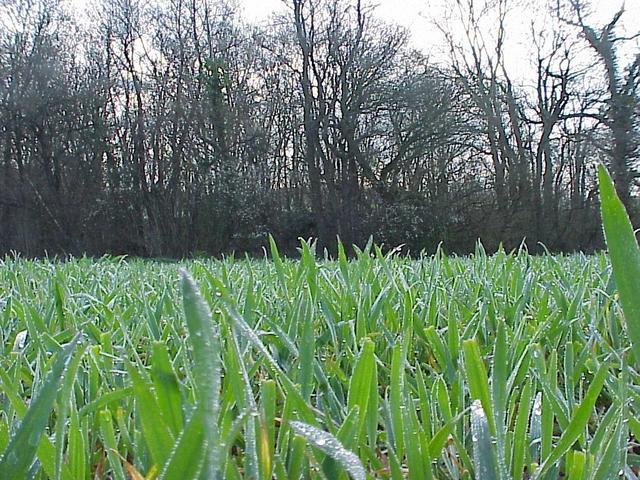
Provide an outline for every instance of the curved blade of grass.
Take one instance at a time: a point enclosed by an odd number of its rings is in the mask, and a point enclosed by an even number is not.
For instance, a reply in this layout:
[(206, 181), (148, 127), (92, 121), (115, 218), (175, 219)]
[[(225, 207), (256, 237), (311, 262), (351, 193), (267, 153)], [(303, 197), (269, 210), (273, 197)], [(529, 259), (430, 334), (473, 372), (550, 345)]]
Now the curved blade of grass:
[[(36, 455), (45, 473), (51, 478), (55, 478), (56, 472), (55, 457), (56, 459), (56, 448), (47, 435), (43, 433), (40, 438), (40, 442), (37, 448)], [(0, 369), (0, 389), (9, 401), (18, 418), (23, 418), (27, 411), (27, 406), (15, 387), (15, 382), (14, 384), (4, 370)], [(74, 476), (71, 473), (67, 465), (63, 464), (61, 467), (61, 475), (64, 480), (73, 480)], [(6, 444), (10, 441), (7, 439)]]
[(224, 308), (232, 321), (234, 326), (238, 329), (239, 333), (245, 336), (247, 341), (258, 351), (266, 362), (265, 367), (270, 370), (272, 374), (278, 378), (287, 394), (291, 396), (292, 400), (296, 405), (298, 411), (298, 415), (308, 423), (316, 423), (316, 418), (309, 404), (302, 396), (291, 380), (278, 364), (255, 332), (238, 312), (235, 307), (232, 299), (221, 281), (211, 276), (210, 280), (213, 286), (218, 290), (220, 303)]
[(78, 410), (78, 416), (83, 417), (87, 416), (110, 404), (121, 400), (130, 397), (133, 392), (133, 386), (129, 386), (120, 389), (105, 393), (97, 399), (85, 405)]
[(194, 369), (193, 373), (197, 389), (198, 400), (202, 409), (203, 423), (207, 426), (204, 432), (204, 442), (208, 446), (205, 453), (206, 477), (215, 480), (219, 475), (219, 432), (218, 423), (220, 380), (220, 343), (218, 333), (213, 323), (209, 309), (203, 299), (195, 282), (186, 271), (182, 271), (182, 283), (183, 303), (186, 321), (190, 336), (190, 340), (193, 347)]
[(73, 339), (58, 355), (35, 398), (30, 405), (20, 426), (10, 441), (0, 461), (0, 478), (8, 480), (26, 478), (27, 472), (34, 459), (40, 440), (41, 435), (44, 431), (47, 424), (52, 407), (56, 397), (58, 388), (62, 381), (76, 345), (81, 337), (80, 332)]
[(340, 464), (350, 475), (355, 480), (365, 480), (366, 476), (365, 471), (359, 459), (353, 452), (346, 450), (340, 442), (332, 435), (324, 431), (310, 425), (301, 422), (293, 421), (290, 424), (294, 431), (307, 441)]
[(584, 431), (596, 402), (604, 384), (608, 370), (607, 366), (601, 366), (592, 381), (587, 391), (583, 400), (573, 413), (568, 425), (562, 434), (555, 448), (553, 448), (539, 470), (535, 474), (534, 479), (541, 478), (559, 459), (563, 457)]
[(616, 193), (614, 185), (604, 166), (598, 165), (598, 173), (602, 218), (606, 242), (608, 247), (615, 281), (620, 297), (620, 303), (622, 307), (627, 325), (629, 335), (633, 348), (636, 365), (640, 365), (640, 251), (631, 223), (622, 203)]
[[(357, 405), (350, 411), (336, 435), (337, 440), (347, 449), (352, 449), (357, 438), (357, 433), (359, 414)], [(339, 465), (331, 456), (326, 456), (321, 464), (322, 470), (327, 478), (336, 479), (340, 478), (339, 469)]]

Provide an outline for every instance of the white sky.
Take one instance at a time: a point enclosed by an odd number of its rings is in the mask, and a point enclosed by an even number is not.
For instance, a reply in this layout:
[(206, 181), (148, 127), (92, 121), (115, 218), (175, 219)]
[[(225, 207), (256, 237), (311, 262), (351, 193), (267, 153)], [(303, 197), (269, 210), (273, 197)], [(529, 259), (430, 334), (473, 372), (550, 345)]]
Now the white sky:
[[(444, 58), (439, 52), (444, 50), (442, 36), (434, 24), (442, 21), (447, 8), (444, 6), (455, 4), (455, 0), (371, 0), (377, 7), (373, 14), (384, 20), (404, 26), (409, 30), (413, 46), (424, 51), (433, 57)], [(637, 33), (640, 29), (640, 0), (590, 0), (593, 13), (589, 18), (590, 25), (599, 27), (610, 21), (621, 5), (625, 5), (626, 11), (619, 25), (619, 33), (624, 34)], [(511, 54), (522, 59), (530, 56), (525, 52), (530, 45), (530, 41), (525, 39), (525, 32), (529, 31), (531, 18), (540, 16), (535, 7), (517, 7), (511, 19), (507, 42), (513, 50)], [(267, 22), (272, 13), (286, 11), (290, 0), (236, 0), (242, 11), (244, 19), (252, 23)], [(549, 0), (512, 0), (512, 3), (526, 4), (542, 8)], [(90, 0), (66, 0), (79, 7), (86, 7)], [(634, 42), (634, 47), (640, 48), (640, 38)], [(630, 44), (626, 51), (632, 51)]]
[[(383, 20), (403, 26), (409, 30), (412, 46), (421, 50), (436, 62), (447, 62), (447, 50), (443, 37), (436, 24), (446, 23), (446, 12), (455, 4), (455, 0), (369, 0), (378, 6), (373, 13)], [(534, 60), (530, 35), (531, 20), (535, 18), (538, 23), (545, 15), (545, 7), (550, 0), (510, 0), (509, 5), (519, 5), (510, 12), (507, 22), (507, 35), (505, 53), (506, 63), (514, 79), (524, 80), (530, 76)], [(616, 30), (619, 35), (629, 35), (640, 31), (640, 0), (590, 0), (592, 13), (586, 21), (593, 27), (600, 27), (609, 22), (624, 3), (626, 11)], [(268, 24), (269, 18), (274, 12), (285, 12), (292, 0), (235, 0), (241, 9), (243, 20), (253, 23)], [(627, 64), (632, 54), (634, 57), (640, 47), (640, 38), (626, 43), (625, 48), (618, 51), (622, 66)], [(81, 10), (88, 7), (90, 0), (65, 0)], [(580, 41), (577, 45), (581, 45), (585, 52), (589, 51), (586, 42)], [(460, 37), (462, 30), (454, 28), (454, 36)]]
[[(425, 36), (425, 31), (429, 26), (428, 18), (437, 18), (443, 10), (443, 5), (448, 1), (452, 3), (456, 0), (377, 0), (376, 14), (381, 18), (404, 26), (409, 28), (418, 45)], [(640, 0), (592, 0), (593, 18), (596, 22), (605, 22), (611, 19), (623, 3), (626, 10), (623, 25), (631, 26), (640, 24)], [(272, 12), (285, 10), (285, 0), (237, 0), (244, 12), (244, 18), (253, 22), (258, 22), (266, 20)], [(533, 0), (533, 4), (542, 4), (542, 1)], [(531, 13), (523, 9), (523, 14)]]
[[(444, 48), (442, 36), (432, 22), (441, 21), (447, 8), (443, 6), (456, 0), (374, 0), (378, 6), (374, 13), (381, 19), (404, 26), (409, 29), (413, 46), (424, 51), (432, 56), (440, 57)], [(629, 34), (635, 29), (634, 33), (640, 30), (640, 0), (591, 0), (593, 13), (589, 18), (590, 25), (599, 27), (610, 21), (624, 2), (626, 11), (620, 23), (619, 34)], [(507, 34), (512, 37), (508, 43), (512, 49), (510, 54), (521, 61), (531, 57), (527, 51), (531, 44), (523, 39), (529, 30), (531, 18), (538, 15), (533, 7), (520, 7), (510, 19), (515, 25)], [(259, 23), (265, 22), (273, 12), (286, 10), (285, 2), (281, 0), (238, 0), (243, 12), (243, 17), (250, 22)], [(520, 0), (521, 2), (536, 6), (546, 5), (546, 0)], [(640, 48), (640, 41), (635, 40), (635, 46)]]

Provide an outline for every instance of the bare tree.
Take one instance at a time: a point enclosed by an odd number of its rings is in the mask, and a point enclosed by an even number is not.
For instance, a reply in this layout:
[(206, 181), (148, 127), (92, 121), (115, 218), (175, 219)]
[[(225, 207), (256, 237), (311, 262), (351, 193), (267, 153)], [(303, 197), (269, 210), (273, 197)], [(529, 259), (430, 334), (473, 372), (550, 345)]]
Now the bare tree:
[[(390, 245), (405, 243), (415, 251), (445, 242), (453, 249), (469, 250), (478, 236), (493, 244), (517, 245), (523, 237), (562, 249), (596, 245), (597, 227), (584, 234), (574, 225), (594, 225), (594, 159), (604, 147), (629, 175), (620, 177), (632, 193), (637, 125), (637, 60), (623, 72), (613, 62), (605, 63), (598, 52), (623, 41), (614, 36), (615, 18), (604, 35), (588, 28), (570, 2), (572, 23), (532, 28), (534, 68), (525, 80), (507, 64), (509, 2), (505, 0), (458, 0), (454, 6), (465, 32), (460, 39), (445, 30), (451, 53), (450, 65), (435, 65), (426, 54), (411, 50), (404, 29), (377, 20), (375, 6), (364, 0), (287, 0), (288, 12), (273, 17), (268, 26), (249, 26), (238, 15), (233, 0), (94, 0), (87, 17), (76, 17), (58, 0), (21, 0), (2, 4), (0, 40), (0, 251), (15, 249), (29, 254), (103, 252), (182, 256), (197, 252), (260, 251), (268, 232), (274, 233), (288, 252), (295, 252), (297, 237), (317, 236), (332, 251), (338, 235), (347, 244), (365, 243), (370, 234)], [(588, 40), (614, 88), (601, 88), (573, 51), (575, 25)]]
[[(624, 6), (600, 30), (589, 25), (586, 12), (587, 4), (582, 0), (568, 0), (574, 18), (564, 19), (570, 24), (576, 26), (581, 30), (583, 37), (594, 51), (603, 66), (607, 91), (606, 108), (602, 113), (601, 120), (609, 128), (611, 135), (611, 146), (609, 150), (610, 168), (617, 192), (625, 206), (630, 209), (631, 191), (638, 177), (637, 158), (639, 145), (637, 128), (638, 92), (640, 85), (640, 52), (635, 54), (626, 68), (619, 66), (619, 48), (622, 43), (640, 37), (640, 32), (626, 37), (616, 35), (616, 29), (625, 12)], [(559, 4), (558, 11), (562, 16)]]

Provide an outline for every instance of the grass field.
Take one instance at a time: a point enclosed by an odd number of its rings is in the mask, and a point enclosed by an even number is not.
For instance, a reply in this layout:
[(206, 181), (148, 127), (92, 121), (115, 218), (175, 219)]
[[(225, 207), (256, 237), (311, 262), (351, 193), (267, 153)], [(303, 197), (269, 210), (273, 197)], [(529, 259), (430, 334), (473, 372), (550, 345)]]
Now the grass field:
[(441, 253), (416, 260), (367, 248), (354, 259), (317, 260), (311, 246), (302, 244), (300, 260), (280, 259), (274, 244), (267, 260), (211, 260), (165, 263), (117, 258), (38, 261), (5, 258), (0, 268), (0, 479), (166, 478), (347, 479), (380, 478), (495, 479), (636, 479), (640, 462), (640, 381), (638, 356), (632, 348), (617, 292), (625, 296), (623, 277), (614, 282), (608, 255), (530, 256), (525, 252), (485, 254), (481, 247), (470, 257), (449, 257)]

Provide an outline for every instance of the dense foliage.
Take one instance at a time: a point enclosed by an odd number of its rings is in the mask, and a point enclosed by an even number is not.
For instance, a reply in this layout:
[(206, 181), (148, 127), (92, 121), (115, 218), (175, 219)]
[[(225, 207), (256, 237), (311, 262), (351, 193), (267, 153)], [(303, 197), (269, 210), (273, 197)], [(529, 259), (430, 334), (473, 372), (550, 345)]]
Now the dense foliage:
[[(640, 459), (636, 438), (640, 438), (640, 380), (606, 255), (532, 256), (525, 251), (487, 256), (479, 245), (469, 258), (442, 255), (412, 259), (368, 247), (353, 260), (315, 260), (312, 247), (303, 244), (299, 261), (281, 259), (272, 245), (272, 260), (210, 260), (162, 263), (122, 258), (78, 259), (63, 263), (5, 258), (0, 267), (0, 452), (13, 437), (14, 453), (0, 459), (3, 479), (18, 466), (35, 478), (136, 478), (137, 473), (189, 479), (205, 468), (202, 478), (346, 478), (345, 467), (354, 478), (362, 478), (361, 464), (368, 478), (555, 478), (586, 479), (637, 478)], [(62, 348), (79, 331), (86, 332), (79, 345)], [(195, 284), (186, 275), (180, 284), (180, 268), (193, 272)], [(22, 418), (30, 434), (16, 435)], [(28, 404), (31, 418), (23, 417)]]
[[(471, 252), (478, 237), (491, 252), (502, 242), (513, 249), (525, 238), (531, 252), (542, 242), (552, 251), (590, 250), (601, 245), (595, 190), (594, 162), (601, 159), (608, 165), (624, 205), (634, 207), (637, 181), (640, 55), (622, 28), (628, 15), (621, 11), (601, 26), (589, 14), (589, 2), (582, 0), (529, 2), (525, 17), (535, 19), (521, 39), (512, 33), (522, 11), (507, 0), (464, 0), (452, 3), (439, 22), (442, 43), (416, 52), (406, 30), (379, 20), (373, 2), (350, 0), (288, 0), (282, 12), (258, 27), (245, 22), (232, 0), (93, 0), (86, 12), (63, 0), (16, 0), (0, 3), (0, 253), (100, 255), (104, 253), (170, 257), (237, 252), (260, 253), (270, 232), (285, 253), (295, 253), (298, 238), (319, 238), (320, 245), (335, 253), (337, 235), (346, 244), (364, 245), (370, 236), (390, 247), (404, 243), (415, 255), (423, 249), (433, 253), (441, 241), (448, 252)], [(517, 44), (526, 51), (515, 65), (507, 55)]]

